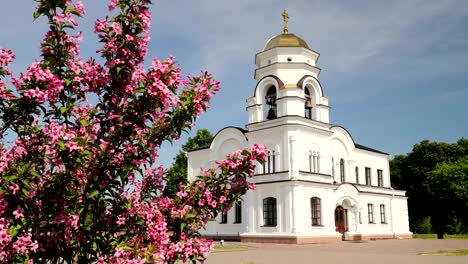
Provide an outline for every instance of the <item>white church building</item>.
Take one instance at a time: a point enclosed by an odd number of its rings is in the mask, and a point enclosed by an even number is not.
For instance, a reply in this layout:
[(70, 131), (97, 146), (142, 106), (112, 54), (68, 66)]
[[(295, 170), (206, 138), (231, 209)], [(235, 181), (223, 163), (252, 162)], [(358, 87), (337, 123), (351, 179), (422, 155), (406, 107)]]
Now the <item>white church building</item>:
[(329, 101), (319, 80), (320, 69), (316, 66), (320, 54), (311, 49), (304, 40), (287, 31), (287, 13), (283, 12), (285, 23), (283, 33), (269, 39), (263, 48), (255, 57), (256, 68), (255, 73), (256, 87), (252, 90), (253, 96), (247, 99), (248, 123), (245, 128), (227, 127), (218, 132), (209, 146), (188, 153), (188, 174), (189, 180), (199, 175), (200, 169), (214, 166), (214, 161), (223, 159), (228, 153), (257, 143), (266, 145), (269, 154), (264, 165), (257, 166), (256, 173), (250, 180), (256, 184), (256, 190), (247, 192), (239, 203), (234, 206), (226, 213), (220, 213), (214, 220), (209, 222), (203, 233), (207, 237), (238, 240), (248, 242), (301, 243), (319, 243), (348, 240), (399, 238), (411, 238), (408, 221), (407, 198), (404, 191), (392, 189), (390, 181), (389, 154), (356, 143), (348, 131), (343, 127), (331, 124), (329, 118), (330, 110)]

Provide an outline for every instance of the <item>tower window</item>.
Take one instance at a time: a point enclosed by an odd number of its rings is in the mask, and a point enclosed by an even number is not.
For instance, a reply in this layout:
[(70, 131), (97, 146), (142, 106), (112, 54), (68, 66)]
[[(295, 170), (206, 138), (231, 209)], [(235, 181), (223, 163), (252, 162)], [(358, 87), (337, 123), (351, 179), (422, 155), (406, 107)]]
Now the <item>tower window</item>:
[(287, 59), (288, 62), (291, 62), (292, 60), (291, 56), (290, 58), (289, 56)]
[(305, 88), (305, 100), (304, 113), (304, 117), (308, 119), (312, 119), (312, 105), (311, 98), (310, 94), (309, 89)]
[(266, 119), (269, 120), (275, 119), (277, 118), (276, 103), (276, 88), (273, 86), (271, 86), (267, 91), (265, 98), (265, 100), (268, 110)]

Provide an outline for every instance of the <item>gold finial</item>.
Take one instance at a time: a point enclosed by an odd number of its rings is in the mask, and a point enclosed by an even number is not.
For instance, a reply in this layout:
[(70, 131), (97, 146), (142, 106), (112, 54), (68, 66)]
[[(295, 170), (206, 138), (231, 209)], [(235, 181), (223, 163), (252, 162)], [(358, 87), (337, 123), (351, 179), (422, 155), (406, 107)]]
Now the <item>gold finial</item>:
[(281, 15), (282, 15), (284, 22), (284, 24), (283, 33), (286, 34), (288, 33), (288, 28), (287, 24), (289, 19), (289, 17), (288, 13), (286, 9), (284, 9)]

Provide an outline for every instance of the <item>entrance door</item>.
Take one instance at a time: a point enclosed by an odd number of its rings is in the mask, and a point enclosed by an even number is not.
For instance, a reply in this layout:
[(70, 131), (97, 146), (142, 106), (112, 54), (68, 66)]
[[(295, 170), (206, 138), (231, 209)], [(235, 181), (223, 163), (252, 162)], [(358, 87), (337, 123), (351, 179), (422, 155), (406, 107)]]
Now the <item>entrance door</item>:
[(348, 231), (347, 214), (347, 210), (345, 209), (341, 206), (337, 206), (335, 210), (335, 221), (336, 231), (337, 231), (342, 234), (343, 241), (345, 236), (344, 235), (345, 232)]

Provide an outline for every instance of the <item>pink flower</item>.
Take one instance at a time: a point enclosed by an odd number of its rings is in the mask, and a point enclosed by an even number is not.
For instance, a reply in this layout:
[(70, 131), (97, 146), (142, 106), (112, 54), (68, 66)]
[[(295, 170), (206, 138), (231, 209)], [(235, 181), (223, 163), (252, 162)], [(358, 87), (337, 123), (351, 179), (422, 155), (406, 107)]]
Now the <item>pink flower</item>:
[(203, 187), (204, 189), (206, 185), (204, 181), (200, 181), (198, 184), (199, 187), (203, 189)]
[(204, 206), (205, 204), (205, 200), (203, 199), (199, 199), (198, 204), (200, 206)]
[(116, 222), (117, 225), (124, 225), (125, 223), (125, 217), (123, 216), (119, 216), (117, 221)]
[(8, 66), (15, 57), (15, 56), (11, 50), (5, 50), (7, 49), (0, 48), (0, 68), (6, 66)]
[(179, 191), (176, 193), (176, 197), (177, 196), (180, 198), (186, 197), (188, 195), (187, 192), (183, 191)]
[(210, 205), (213, 209), (214, 208), (217, 206), (217, 202), (214, 200), (213, 199), (210, 203)]
[(110, 11), (114, 10), (117, 5), (119, 2), (119, 0), (111, 0), (109, 5), (108, 7), (109, 11)]
[(19, 189), (19, 185), (17, 184), (13, 184), (9, 186), (9, 190), (11, 190), (14, 196), (16, 193)]
[(24, 217), (23, 212), (24, 214), (24, 210), (20, 207), (19, 207), (14, 211), (13, 212), (14, 217), (15, 215), (15, 219), (17, 219), (21, 217)]
[(83, 3), (80, 1), (79, 1), (75, 3), (74, 7), (80, 15), (86, 14), (85, 13), (85, 11)]
[(115, 22), (114, 21), (111, 25), (111, 27), (115, 33), (117, 35), (121, 35), (122, 33), (122, 29), (119, 23)]
[(226, 201), (226, 197), (225, 196), (221, 196), (219, 199), (219, 203), (224, 203)]

